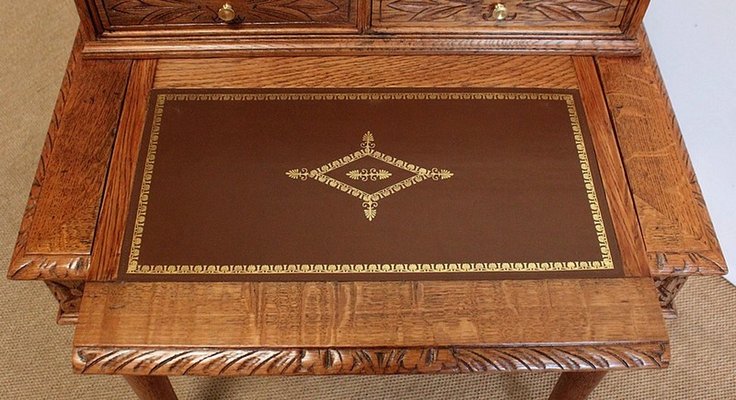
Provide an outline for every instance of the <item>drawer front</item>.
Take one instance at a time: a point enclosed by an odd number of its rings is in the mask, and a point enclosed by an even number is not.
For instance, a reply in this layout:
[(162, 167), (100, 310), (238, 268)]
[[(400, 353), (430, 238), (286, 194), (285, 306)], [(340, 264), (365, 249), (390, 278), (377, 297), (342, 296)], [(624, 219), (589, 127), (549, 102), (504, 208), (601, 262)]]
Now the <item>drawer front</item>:
[[(102, 19), (107, 28), (118, 29), (151, 27), (156, 28), (173, 27), (215, 27), (220, 26), (224, 28), (293, 25), (317, 26), (328, 25), (340, 26), (355, 25), (355, 7), (352, 0), (97, 0), (99, 9), (106, 14)], [(226, 2), (231, 5), (232, 19), (228, 22), (221, 19), (218, 13)]]
[[(559, 27), (567, 30), (578, 27), (585, 28), (613, 28), (619, 26), (627, 11), (630, 0), (517, 0), (502, 2), (495, 0), (373, 0), (373, 24), (377, 31), (383, 29), (397, 31), (426, 28), (455, 31), (464, 30), (538, 30)], [(494, 12), (499, 4), (503, 13)]]

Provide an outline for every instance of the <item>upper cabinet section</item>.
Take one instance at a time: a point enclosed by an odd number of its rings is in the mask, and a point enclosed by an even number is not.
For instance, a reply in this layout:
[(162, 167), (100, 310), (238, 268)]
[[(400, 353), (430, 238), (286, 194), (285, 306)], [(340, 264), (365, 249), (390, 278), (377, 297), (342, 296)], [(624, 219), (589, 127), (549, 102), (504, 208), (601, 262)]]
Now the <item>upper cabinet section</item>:
[(380, 53), (384, 54), (449, 53), (537, 53), (633, 55), (640, 51), (636, 36), (649, 0), (510, 0), (503, 2), (495, 0), (77, 0), (86, 37), (85, 55), (100, 57), (144, 57), (248, 55), (256, 53), (281, 54), (341, 54)]

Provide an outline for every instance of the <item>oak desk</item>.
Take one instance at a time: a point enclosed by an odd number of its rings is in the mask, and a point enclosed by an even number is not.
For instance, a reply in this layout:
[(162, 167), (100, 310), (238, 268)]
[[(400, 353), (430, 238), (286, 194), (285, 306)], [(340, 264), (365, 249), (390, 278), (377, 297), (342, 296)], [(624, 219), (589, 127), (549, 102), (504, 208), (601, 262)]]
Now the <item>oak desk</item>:
[[(75, 45), (45, 146), (9, 272), (11, 279), (44, 279), (60, 302), (59, 322), (77, 322), (72, 364), (79, 373), (124, 374), (141, 398), (174, 398), (163, 375), (235, 375), (460, 372), (481, 371), (564, 371), (551, 398), (584, 399), (607, 370), (666, 367), (669, 361), (669, 346), (660, 308), (672, 316), (672, 299), (688, 275), (725, 273), (725, 266), (648, 43), (641, 34), (642, 56), (626, 58), (558, 55), (372, 55), (360, 56), (102, 60), (81, 57), (82, 36)], [(613, 228), (620, 250), (621, 276), (609, 277), (524, 279), (307, 282), (118, 282), (128, 208), (134, 195), (138, 151), (142, 143), (149, 97), (153, 89), (206, 89), (373, 88), (428, 88), (577, 90), (587, 121)]]

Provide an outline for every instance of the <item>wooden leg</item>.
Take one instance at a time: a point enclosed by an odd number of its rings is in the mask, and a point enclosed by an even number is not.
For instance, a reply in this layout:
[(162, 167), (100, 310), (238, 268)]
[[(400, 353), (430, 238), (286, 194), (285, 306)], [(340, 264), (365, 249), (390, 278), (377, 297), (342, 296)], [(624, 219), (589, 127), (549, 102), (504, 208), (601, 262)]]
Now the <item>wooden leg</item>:
[(177, 397), (167, 377), (159, 376), (141, 376), (125, 375), (124, 377), (140, 400), (177, 400)]
[(590, 394), (604, 377), (607, 372), (564, 372), (558, 380), (548, 400), (586, 400)]

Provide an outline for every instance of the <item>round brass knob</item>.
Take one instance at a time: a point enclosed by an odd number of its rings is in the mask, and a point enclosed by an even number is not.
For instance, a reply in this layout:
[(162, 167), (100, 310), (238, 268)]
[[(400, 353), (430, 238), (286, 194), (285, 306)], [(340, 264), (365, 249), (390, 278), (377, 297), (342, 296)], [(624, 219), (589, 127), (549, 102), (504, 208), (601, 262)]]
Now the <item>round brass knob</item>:
[(220, 19), (225, 22), (230, 22), (234, 20), (236, 16), (236, 13), (232, 6), (228, 3), (224, 3), (218, 11), (217, 14)]
[(498, 21), (502, 21), (507, 19), (509, 14), (508, 11), (507, 7), (502, 3), (498, 3), (493, 7), (492, 14), (492, 18)]

